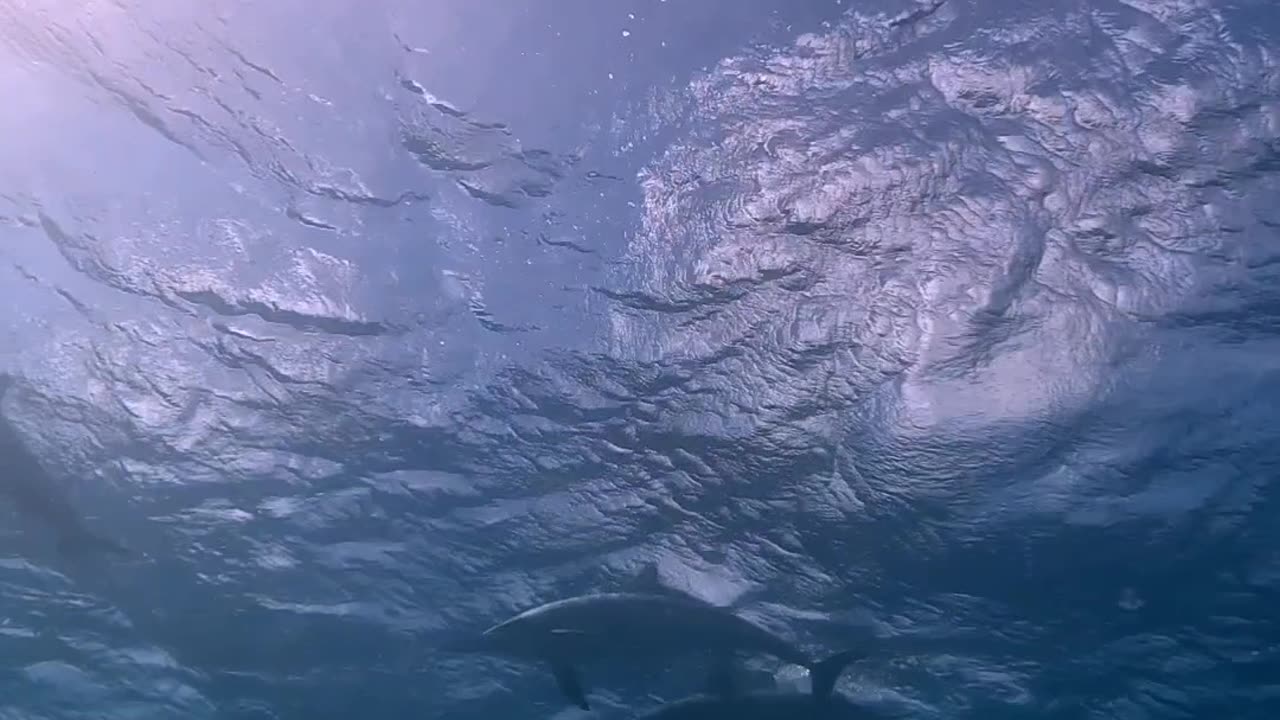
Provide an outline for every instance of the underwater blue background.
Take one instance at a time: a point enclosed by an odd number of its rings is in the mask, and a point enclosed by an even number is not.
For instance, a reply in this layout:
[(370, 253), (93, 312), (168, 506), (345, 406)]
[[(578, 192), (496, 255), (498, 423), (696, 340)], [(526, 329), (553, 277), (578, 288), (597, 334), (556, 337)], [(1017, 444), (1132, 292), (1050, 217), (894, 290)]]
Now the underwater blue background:
[[(918, 718), (1278, 718), (1280, 688), (1280, 21), (1268, 0), (844, 0), (433, 0), (212, 2), (0, 0), (0, 371), (14, 380), (0, 407), (3, 423), (41, 459), (50, 493), (74, 505), (88, 527), (131, 548), (128, 557), (59, 554), (56, 527), (24, 512), (0, 478), (0, 718), (574, 718), (544, 667), (507, 659), (443, 654), (436, 646), (559, 596), (661, 583), (731, 607), (820, 654), (852, 645), (867, 652), (838, 687)], [(698, 665), (586, 668), (595, 717), (623, 718), (703, 688)], [(765, 682), (790, 671), (753, 658)]]

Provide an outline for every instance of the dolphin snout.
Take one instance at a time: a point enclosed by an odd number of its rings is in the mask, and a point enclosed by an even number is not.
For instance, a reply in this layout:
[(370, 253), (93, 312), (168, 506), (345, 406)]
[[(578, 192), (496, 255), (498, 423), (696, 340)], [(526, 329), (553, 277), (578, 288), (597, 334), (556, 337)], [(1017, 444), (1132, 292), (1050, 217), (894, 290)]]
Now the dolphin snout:
[(437, 650), (456, 653), (482, 653), (491, 651), (493, 647), (492, 639), (487, 632), (479, 635), (474, 635), (452, 637), (437, 645)]

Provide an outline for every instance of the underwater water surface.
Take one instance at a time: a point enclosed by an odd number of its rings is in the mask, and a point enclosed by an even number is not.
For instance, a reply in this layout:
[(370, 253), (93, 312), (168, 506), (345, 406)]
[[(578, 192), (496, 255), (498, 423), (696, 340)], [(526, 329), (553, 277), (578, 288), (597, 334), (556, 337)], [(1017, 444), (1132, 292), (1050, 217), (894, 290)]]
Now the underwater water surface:
[[(917, 718), (1274, 718), (1279, 707), (1280, 403), (1280, 23), (1265, 0), (826, 1), (518, 0), (208, 2), (0, 0), (0, 684), (0, 718), (626, 718), (704, 688), (697, 664), (588, 667), (592, 711), (572, 709), (539, 664), (440, 651), (445, 642), (557, 597), (661, 583), (740, 612), (818, 655), (851, 646), (866, 650), (837, 687)], [(796, 669), (751, 657), (760, 681), (789, 683)], [(119, 544), (123, 552), (77, 551), (87, 538)]]

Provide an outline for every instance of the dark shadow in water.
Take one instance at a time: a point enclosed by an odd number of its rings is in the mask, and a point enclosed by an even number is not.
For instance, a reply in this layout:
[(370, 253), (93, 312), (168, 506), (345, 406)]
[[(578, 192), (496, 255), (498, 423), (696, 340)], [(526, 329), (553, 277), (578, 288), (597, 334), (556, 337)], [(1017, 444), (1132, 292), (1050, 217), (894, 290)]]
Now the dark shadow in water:
[[(0, 411), (0, 495), (12, 503), (24, 518), (32, 518), (56, 532), (58, 552), (65, 557), (78, 557), (95, 553), (107, 553), (127, 556), (130, 552), (117, 541), (97, 534), (85, 525), (84, 519), (64, 494), (59, 491), (32, 451), (25, 444), (16, 429)], [(15, 382), (11, 376), (0, 374), (0, 403)]]

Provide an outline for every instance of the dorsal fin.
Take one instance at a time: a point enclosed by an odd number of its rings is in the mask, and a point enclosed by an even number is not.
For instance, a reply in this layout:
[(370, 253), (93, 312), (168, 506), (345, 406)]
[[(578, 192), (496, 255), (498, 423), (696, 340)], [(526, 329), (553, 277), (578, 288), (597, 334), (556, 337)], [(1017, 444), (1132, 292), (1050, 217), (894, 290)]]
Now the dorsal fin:
[[(695, 580), (700, 573), (687, 571), (683, 568), (664, 572), (660, 565), (661, 561), (648, 561), (636, 573), (622, 583), (622, 589), (626, 592), (657, 594), (677, 597), (701, 604), (731, 609), (740, 596), (742, 592), (732, 592), (727, 602), (719, 599), (711, 599), (694, 591), (698, 583), (687, 581)], [(713, 580), (708, 584), (717, 587), (722, 587), (725, 583), (717, 583)]]
[(859, 653), (853, 650), (846, 650), (832, 655), (816, 663), (810, 670), (812, 696), (819, 699), (825, 698), (831, 694), (838, 678), (852, 661), (857, 658)]
[(623, 589), (628, 592), (664, 595), (675, 597), (706, 604), (712, 604), (682, 587), (677, 587), (664, 577), (656, 562), (649, 562), (644, 565), (639, 572), (623, 583)]

